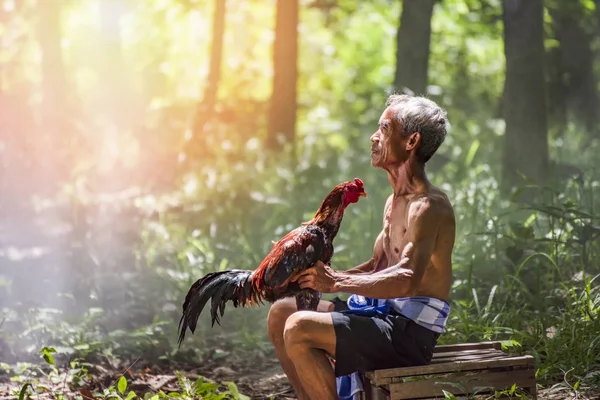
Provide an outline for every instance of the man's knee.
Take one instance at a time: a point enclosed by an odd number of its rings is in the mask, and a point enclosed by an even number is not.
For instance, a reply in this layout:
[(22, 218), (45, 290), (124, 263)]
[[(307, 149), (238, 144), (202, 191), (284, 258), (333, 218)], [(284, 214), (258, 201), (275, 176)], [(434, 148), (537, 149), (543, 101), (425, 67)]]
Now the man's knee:
[(305, 346), (310, 344), (310, 337), (312, 329), (311, 328), (314, 324), (311, 318), (312, 311), (298, 311), (289, 317), (286, 321), (283, 335), (286, 349), (289, 351), (301, 346)]
[(280, 339), (283, 335), (286, 320), (297, 310), (295, 302), (293, 298), (286, 298), (273, 303), (269, 310), (267, 321), (267, 328), (269, 336), (272, 340)]

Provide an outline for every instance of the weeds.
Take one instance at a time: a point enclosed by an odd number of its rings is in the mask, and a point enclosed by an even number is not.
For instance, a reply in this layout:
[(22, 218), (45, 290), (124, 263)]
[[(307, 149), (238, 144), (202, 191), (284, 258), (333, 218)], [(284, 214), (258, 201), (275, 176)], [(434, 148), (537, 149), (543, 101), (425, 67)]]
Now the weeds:
[(176, 370), (176, 378), (179, 390), (175, 391), (171, 390), (167, 392), (159, 390), (155, 393), (147, 392), (140, 396), (133, 390), (128, 390), (130, 382), (123, 373), (106, 387), (98, 387), (96, 379), (89, 371), (92, 365), (81, 360), (70, 361), (69, 366), (62, 373), (55, 365), (53, 354), (57, 350), (49, 347), (43, 347), (40, 352), (46, 364), (45, 368), (38, 366), (26, 366), (26, 370), (14, 371), (16, 373), (11, 380), (21, 383), (20, 389), (12, 391), (13, 396), (19, 400), (28, 399), (34, 394), (36, 398), (47, 397), (60, 400), (74, 398), (79, 400), (90, 399), (101, 399), (128, 400), (141, 399), (148, 400), (171, 399), (175, 398), (182, 399), (231, 400), (246, 400), (250, 398), (240, 393), (234, 382), (215, 383), (200, 376), (193, 380)]

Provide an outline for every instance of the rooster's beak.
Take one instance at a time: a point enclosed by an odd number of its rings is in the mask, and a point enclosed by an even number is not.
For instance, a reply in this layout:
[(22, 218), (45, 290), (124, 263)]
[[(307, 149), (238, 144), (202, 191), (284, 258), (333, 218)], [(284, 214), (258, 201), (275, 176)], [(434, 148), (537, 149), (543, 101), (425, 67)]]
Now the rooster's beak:
[(359, 193), (360, 198), (361, 197), (366, 197), (364, 198), (368, 197), (367, 193), (363, 191), (364, 192)]

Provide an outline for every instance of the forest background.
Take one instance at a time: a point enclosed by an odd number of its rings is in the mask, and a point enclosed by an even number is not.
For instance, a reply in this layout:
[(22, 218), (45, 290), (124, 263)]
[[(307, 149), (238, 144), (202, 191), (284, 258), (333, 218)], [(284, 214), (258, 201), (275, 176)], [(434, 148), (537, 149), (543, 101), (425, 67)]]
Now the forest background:
[(206, 273), (227, 268), (254, 269), (276, 239), (312, 215), (328, 191), (339, 182), (360, 176), (370, 197), (349, 208), (337, 239), (333, 267), (346, 270), (369, 258), (382, 224), (383, 204), (390, 191), (385, 173), (370, 166), (370, 139), (390, 92), (425, 94), (447, 110), (451, 126), (444, 144), (427, 166), (429, 178), (447, 193), (455, 208), (457, 227), (450, 319), (443, 343), (502, 339), (507, 350), (535, 356), (538, 382), (561, 398), (584, 395), (600, 386), (600, 221), (600, 132), (599, 128), (600, 0), (72, 0), (0, 0), (0, 378), (7, 394), (97, 391), (105, 396), (136, 392), (159, 393), (177, 380), (179, 394), (197, 392), (268, 396), (287, 391), (278, 366), (266, 333), (267, 306), (239, 310), (229, 307), (220, 327), (212, 328), (205, 314), (196, 333), (177, 351), (176, 332), (182, 300), (190, 284)]

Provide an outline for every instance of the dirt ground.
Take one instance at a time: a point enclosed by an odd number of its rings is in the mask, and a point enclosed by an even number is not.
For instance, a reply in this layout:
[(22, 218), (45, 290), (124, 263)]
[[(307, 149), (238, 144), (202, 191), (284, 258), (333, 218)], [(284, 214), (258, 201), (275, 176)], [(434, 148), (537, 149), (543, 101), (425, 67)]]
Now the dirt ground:
[[(296, 399), (293, 390), (278, 363), (273, 359), (256, 360), (254, 368), (248, 364), (234, 368), (227, 362), (220, 365), (210, 363), (193, 369), (181, 370), (184, 376), (188, 377), (193, 383), (200, 375), (211, 381), (220, 382), (234, 381), (240, 392), (252, 399), (260, 399), (287, 400)], [(166, 393), (181, 391), (175, 371), (156, 367), (151, 367), (125, 369), (125, 373), (120, 369), (112, 369), (108, 366), (102, 365), (95, 365), (90, 372), (92, 377), (82, 388), (69, 388), (64, 372), (51, 381), (42, 379), (43, 385), (55, 393), (64, 393), (69, 397), (79, 394), (91, 396), (92, 391), (102, 389), (116, 384), (121, 375), (125, 375), (128, 380), (128, 390), (133, 390), (139, 395), (161, 391)], [(565, 385), (556, 385), (552, 388), (539, 389), (538, 399), (557, 400), (561, 399), (596, 400), (600, 399), (600, 391), (586, 392), (576, 394)], [(17, 399), (22, 384), (9, 381), (9, 375), (0, 375), (0, 399)], [(32, 399), (57, 398), (49, 393), (44, 395), (31, 396)], [(494, 398), (488, 396), (482, 397), (477, 398)]]
[[(111, 370), (96, 364), (91, 372), (91, 378), (81, 387), (75, 388), (68, 384), (68, 374), (64, 371), (53, 379), (41, 378), (36, 385), (48, 388), (48, 393), (40, 395), (32, 395), (31, 399), (44, 398), (56, 398), (56, 393), (63, 393), (69, 397), (73, 397), (78, 394), (90, 396), (94, 391), (98, 391), (115, 384), (123, 374), (128, 380), (128, 391), (132, 390), (142, 396), (146, 393), (157, 393), (161, 390), (165, 393), (178, 392), (182, 390), (178, 382), (178, 378), (174, 371), (157, 368), (146, 368), (140, 369), (132, 368), (124, 373), (119, 370)], [(263, 365), (256, 371), (238, 371), (226, 366), (221, 366), (206, 372), (205, 368), (180, 372), (193, 382), (201, 376), (210, 381), (220, 382), (235, 381), (240, 393), (254, 399), (271, 399), (276, 400), (295, 399), (293, 391), (281, 369), (275, 362), (271, 366)], [(23, 384), (10, 381), (10, 376), (0, 374), (0, 400), (17, 399)]]

